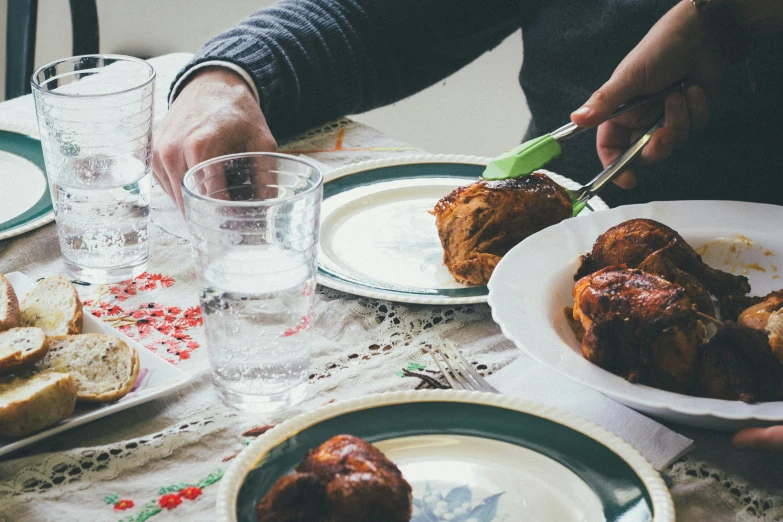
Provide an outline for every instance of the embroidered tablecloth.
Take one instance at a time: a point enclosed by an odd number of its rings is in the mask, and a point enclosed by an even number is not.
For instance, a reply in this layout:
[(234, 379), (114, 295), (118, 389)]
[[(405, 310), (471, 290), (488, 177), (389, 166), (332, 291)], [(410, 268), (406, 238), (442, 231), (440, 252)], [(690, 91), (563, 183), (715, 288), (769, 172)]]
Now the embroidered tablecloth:
[[(153, 193), (153, 226), (149, 270), (131, 282), (78, 287), (89, 312), (121, 330), (194, 377), (191, 385), (178, 393), (65, 432), (0, 460), (0, 521), (99, 520), (137, 522), (148, 520), (212, 521), (217, 483), (235, 455), (270, 425), (328, 402), (375, 392), (438, 386), (440, 382), (420, 347), (444, 342), (459, 346), (485, 375), (493, 373), (516, 358), (517, 352), (492, 321), (487, 305), (441, 307), (404, 305), (367, 299), (319, 288), (314, 319), (314, 342), (307, 400), (294, 409), (270, 418), (235, 412), (219, 404), (211, 389), (195, 275), (187, 241), (166, 231), (175, 208), (157, 185)], [(697, 442), (697, 448), (665, 471), (672, 478), (678, 521), (783, 520), (783, 457), (734, 450), (727, 434), (670, 426)], [(330, 167), (390, 156), (424, 153), (370, 128), (345, 119), (316, 129), (282, 147), (285, 152), (304, 154)], [(0, 243), (0, 273), (21, 271), (34, 278), (64, 273), (53, 223), (33, 232)], [(28, 96), (0, 104), (0, 128), (37, 135), (32, 99)], [(158, 73), (156, 121), (165, 114), (168, 84), (190, 55), (173, 54), (151, 60)]]

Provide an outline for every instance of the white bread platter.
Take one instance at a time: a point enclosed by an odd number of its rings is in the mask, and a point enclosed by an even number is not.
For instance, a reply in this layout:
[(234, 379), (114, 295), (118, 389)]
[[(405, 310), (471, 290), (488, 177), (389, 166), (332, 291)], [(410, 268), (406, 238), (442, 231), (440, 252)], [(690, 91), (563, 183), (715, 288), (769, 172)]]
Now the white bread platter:
[[(184, 372), (116, 329), (111, 327), (85, 311), (83, 318), (82, 333), (103, 334), (121, 339), (136, 350), (140, 365), (139, 376), (132, 391), (115, 402), (100, 404), (78, 404), (71, 416), (52, 426), (20, 439), (0, 438), (0, 457), (67, 430), (172, 393), (182, 388), (190, 381), (190, 377)], [(5, 274), (21, 303), (27, 293), (34, 288), (36, 281), (19, 272)]]

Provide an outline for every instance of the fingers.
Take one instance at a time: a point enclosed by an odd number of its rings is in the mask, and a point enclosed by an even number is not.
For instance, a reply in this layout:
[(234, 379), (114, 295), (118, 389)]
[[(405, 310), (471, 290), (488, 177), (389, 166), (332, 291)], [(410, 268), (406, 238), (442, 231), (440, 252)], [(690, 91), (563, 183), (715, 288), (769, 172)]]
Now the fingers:
[(181, 149), (178, 145), (164, 142), (154, 148), (153, 154), (153, 167), (159, 182), (163, 188), (175, 201), (180, 208), (182, 208), (182, 203), (180, 183), (186, 164)]
[(167, 174), (160, 158), (159, 149), (156, 147), (153, 152), (152, 160), (153, 166), (153, 174), (163, 190), (170, 196), (172, 195), (171, 189)]
[(684, 144), (688, 137), (690, 126), (690, 118), (686, 98), (682, 93), (674, 93), (667, 97), (665, 105), (665, 122), (664, 127), (657, 131), (642, 152), (640, 161), (647, 164), (661, 162), (669, 158), (673, 152)]
[(709, 110), (707, 98), (703, 89), (697, 85), (691, 85), (686, 90), (686, 96), (691, 126), (691, 130), (700, 130), (707, 126), (709, 119)]
[(161, 160), (166, 171), (170, 187), (170, 195), (175, 201), (179, 208), (183, 210), (183, 204), (181, 190), (181, 181), (187, 169), (187, 164), (181, 148), (176, 146), (165, 147), (161, 152)]
[(609, 80), (592, 95), (583, 106), (572, 113), (571, 118), (574, 123), (581, 127), (594, 127), (606, 121), (615, 109), (624, 103), (643, 87), (638, 75), (625, 68), (618, 68)]
[(736, 447), (776, 452), (783, 452), (783, 426), (774, 426), (767, 428), (749, 428), (741, 431), (733, 437), (733, 442)]
[[(695, 125), (701, 126), (705, 125), (709, 117), (707, 109), (706, 97), (700, 87), (685, 93), (673, 93), (667, 97), (664, 108), (665, 120), (664, 127), (657, 131), (642, 152), (638, 161), (644, 164), (656, 163), (666, 160), (675, 150), (683, 145), (687, 139), (690, 131)], [(596, 144), (599, 157), (605, 167), (610, 164), (639, 138), (660, 114), (657, 107), (650, 106), (643, 110), (641, 108), (604, 123), (598, 127)], [(633, 170), (629, 169), (615, 179), (615, 183), (623, 188), (632, 188), (636, 185)]]

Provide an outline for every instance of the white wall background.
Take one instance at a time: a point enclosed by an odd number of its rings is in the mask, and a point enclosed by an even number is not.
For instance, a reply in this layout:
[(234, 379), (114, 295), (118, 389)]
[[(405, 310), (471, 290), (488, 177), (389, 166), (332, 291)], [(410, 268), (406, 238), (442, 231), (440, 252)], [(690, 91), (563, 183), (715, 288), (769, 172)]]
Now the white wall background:
[[(530, 117), (516, 78), (522, 61), (521, 37), (518, 33), (461, 71), (430, 88), (396, 104), (356, 116), (358, 120), (373, 126), (392, 136), (432, 152), (494, 156), (519, 142)], [(147, 57), (180, 51), (194, 52), (211, 36), (237, 22), (260, 7), (272, 4), (274, 0), (98, 0), (101, 46), (101, 51)], [(67, 0), (39, 0), (36, 58), (36, 66), (71, 54), (70, 14)], [(8, 0), (0, 0), (0, 97), (4, 92), (6, 12)]]

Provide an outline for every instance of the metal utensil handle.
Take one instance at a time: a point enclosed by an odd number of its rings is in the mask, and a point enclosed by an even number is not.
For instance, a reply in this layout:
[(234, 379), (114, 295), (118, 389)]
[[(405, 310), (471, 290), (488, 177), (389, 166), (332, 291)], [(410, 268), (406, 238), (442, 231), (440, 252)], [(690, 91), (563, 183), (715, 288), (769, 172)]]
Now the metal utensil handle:
[(665, 119), (662, 116), (658, 121), (625, 152), (601, 172), (595, 178), (579, 191), (575, 201), (583, 203), (591, 198), (605, 185), (612, 180), (619, 174), (634, 160), (639, 156), (656, 131), (662, 127)]
[[(663, 90), (649, 95), (644, 95), (633, 98), (626, 103), (618, 107), (611, 115), (608, 119), (610, 120), (632, 110), (644, 105), (666, 98), (668, 95), (678, 91), (684, 92), (688, 85), (686, 82), (679, 82)], [(551, 133), (552, 137), (558, 141), (562, 141), (589, 129), (589, 127), (580, 127), (571, 122)]]

